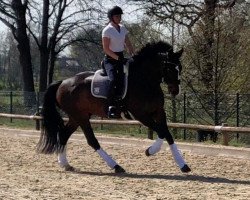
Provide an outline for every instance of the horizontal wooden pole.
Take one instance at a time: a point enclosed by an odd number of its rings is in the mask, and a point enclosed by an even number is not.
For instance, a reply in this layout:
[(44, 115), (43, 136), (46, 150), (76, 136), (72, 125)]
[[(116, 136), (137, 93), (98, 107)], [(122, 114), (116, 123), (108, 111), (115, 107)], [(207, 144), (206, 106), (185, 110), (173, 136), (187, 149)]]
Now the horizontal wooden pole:
[[(195, 130), (207, 130), (221, 132), (229, 132), (246, 133), (250, 133), (250, 127), (236, 127), (222, 126), (202, 125), (195, 124), (177, 123), (168, 123), (168, 127), (173, 128), (177, 128)], [(106, 119), (102, 120), (95, 119), (91, 119), (90, 122), (93, 124), (102, 124), (121, 125), (144, 125), (139, 122), (140, 121), (132, 120), (110, 120)], [(32, 115), (30, 115), (10, 114), (4, 113), (0, 113), (0, 117), (10, 118), (17, 119), (36, 120), (40, 120), (44, 119), (40, 116)], [(63, 118), (64, 121), (68, 121), (68, 118)]]

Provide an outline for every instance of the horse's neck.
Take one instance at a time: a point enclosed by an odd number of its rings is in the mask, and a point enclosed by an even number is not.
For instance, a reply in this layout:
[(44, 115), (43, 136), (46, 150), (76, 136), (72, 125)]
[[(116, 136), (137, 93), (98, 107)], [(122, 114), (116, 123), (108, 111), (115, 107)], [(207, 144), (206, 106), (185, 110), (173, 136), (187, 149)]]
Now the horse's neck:
[(134, 69), (129, 72), (129, 81), (128, 79), (129, 86), (128, 90), (132, 89), (134, 92), (134, 90), (141, 91), (139, 92), (140, 94), (142, 90), (144, 92), (150, 93), (154, 91), (155, 90), (159, 90), (160, 86), (160, 81), (155, 78), (152, 77), (150, 72), (144, 70), (144, 71), (140, 69)]
[[(129, 82), (132, 82), (134, 86), (141, 86), (145, 87), (149, 86), (154, 87), (158, 87), (160, 84), (160, 78), (156, 76), (155, 72), (149, 70), (149, 69), (141, 67), (133, 66), (132, 66), (128, 69), (130, 69), (129, 74)], [(136, 68), (133, 68), (134, 67)]]

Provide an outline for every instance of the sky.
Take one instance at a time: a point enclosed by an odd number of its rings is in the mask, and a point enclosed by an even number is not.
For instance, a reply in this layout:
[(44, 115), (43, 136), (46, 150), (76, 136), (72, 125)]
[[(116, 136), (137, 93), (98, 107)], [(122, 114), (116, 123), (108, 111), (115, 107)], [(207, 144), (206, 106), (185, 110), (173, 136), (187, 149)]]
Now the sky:
[(6, 27), (0, 20), (0, 32), (5, 32), (6, 31)]
[[(137, 21), (140, 16), (140, 15), (138, 16), (139, 11), (135, 12), (135, 11), (137, 7), (130, 5), (125, 1), (127, 0), (101, 0), (104, 2), (100, 5), (103, 7), (104, 11), (109, 11), (107, 10), (116, 5), (121, 7), (122, 8), (124, 12), (123, 19), (128, 22), (132, 22)], [(0, 32), (6, 32), (7, 30), (6, 26), (0, 21)]]
[(141, 12), (139, 11), (138, 10), (138, 6), (132, 5), (130, 4), (132, 3), (128, 3), (127, 0), (101, 0), (102, 2), (100, 7), (103, 8), (103, 12), (108, 12), (108, 10), (114, 6), (118, 6), (122, 8), (124, 15), (123, 13), (122, 19), (125, 21), (130, 23), (131, 22), (140, 21), (140, 19), (142, 16)]

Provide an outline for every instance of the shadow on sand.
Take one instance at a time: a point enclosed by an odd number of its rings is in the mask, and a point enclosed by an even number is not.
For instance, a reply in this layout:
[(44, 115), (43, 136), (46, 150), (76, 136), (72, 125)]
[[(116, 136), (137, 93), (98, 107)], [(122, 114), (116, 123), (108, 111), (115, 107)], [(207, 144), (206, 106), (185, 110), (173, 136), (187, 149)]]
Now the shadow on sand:
[(125, 173), (117, 173), (119, 174), (112, 172), (108, 173), (96, 172), (87, 171), (83, 171), (76, 169), (77, 170), (70, 172), (73, 173), (79, 174), (81, 175), (100, 176), (120, 177), (123, 178), (143, 179), (151, 179), (170, 180), (189, 181), (195, 181), (207, 183), (216, 183), (235, 184), (239, 184), (250, 185), (250, 180), (240, 180), (230, 179), (218, 177), (213, 177), (198, 175), (187, 174), (179, 175), (151, 174), (145, 174)]

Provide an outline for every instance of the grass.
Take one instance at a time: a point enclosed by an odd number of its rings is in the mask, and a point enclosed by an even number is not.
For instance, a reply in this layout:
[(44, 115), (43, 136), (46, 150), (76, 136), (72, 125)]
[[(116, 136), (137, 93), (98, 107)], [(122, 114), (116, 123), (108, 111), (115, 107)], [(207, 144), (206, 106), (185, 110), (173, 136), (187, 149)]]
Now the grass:
[[(99, 125), (93, 124), (93, 131), (99, 135), (105, 135), (119, 137), (123, 137), (144, 138), (142, 139), (148, 138), (148, 128), (147, 128), (143, 126), (135, 125), (127, 126), (129, 125)], [(0, 127), (5, 127), (21, 129), (27, 129), (36, 130), (36, 125), (37, 125), (35, 120), (30, 120), (16, 119), (4, 118), (0, 117)], [(173, 137), (174, 137), (176, 141), (183, 142), (190, 142), (192, 143), (197, 142), (196, 136), (196, 132), (194, 131), (188, 131), (186, 132), (187, 138), (185, 141), (183, 138), (183, 130), (179, 130), (175, 133), (171, 128), (169, 132), (173, 133)], [(230, 134), (231, 139), (229, 143), (229, 146), (240, 147), (249, 147), (245, 139), (241, 139), (241, 136), (238, 140), (233, 136), (236, 134)], [(214, 143), (210, 140), (203, 142), (204, 144), (222, 144), (222, 138), (220, 133), (218, 136), (218, 142)], [(153, 134), (154, 138), (156, 138), (157, 137), (155, 133)], [(78, 132), (79, 134), (81, 131), (79, 127)]]
[[(147, 138), (148, 130), (147, 128), (142, 126), (137, 125), (139, 126), (115, 125), (94, 125), (96, 124), (92, 125), (94, 132), (98, 133), (99, 134), (105, 134), (120, 137), (128, 137), (143, 138)], [(0, 127), (4, 127), (24, 129), (28, 129), (35, 130), (36, 128), (36, 122), (37, 121), (33, 120), (13, 119), (0, 117)], [(80, 128), (78, 130), (80, 133)]]
[(0, 117), (0, 126), (3, 127), (17, 128), (24, 129), (31, 129), (35, 130), (36, 126), (36, 121), (32, 120), (15, 119), (5, 118)]

